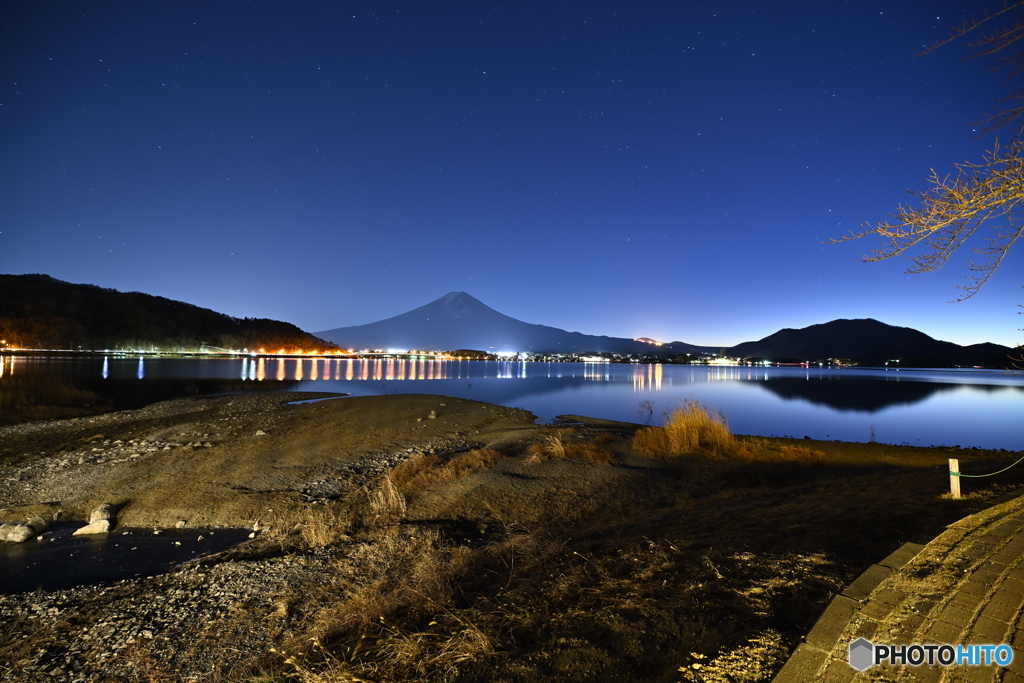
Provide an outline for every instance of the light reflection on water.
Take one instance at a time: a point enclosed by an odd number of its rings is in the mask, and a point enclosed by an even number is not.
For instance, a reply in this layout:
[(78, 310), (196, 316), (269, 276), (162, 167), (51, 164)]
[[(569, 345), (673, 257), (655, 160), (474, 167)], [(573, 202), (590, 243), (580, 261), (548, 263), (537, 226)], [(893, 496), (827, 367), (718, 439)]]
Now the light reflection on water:
[(873, 431), (881, 442), (921, 445), (943, 444), (1024, 450), (1024, 431), (1018, 426), (1024, 410), (1024, 378), (993, 371), (902, 370), (653, 365), (416, 359), (257, 358), (225, 359), (5, 357), (0, 365), (0, 388), (13, 377), (87, 378), (149, 382), (168, 378), (231, 379), (257, 385), (271, 378), (302, 390), (343, 392), (357, 395), (420, 393), (447, 395), (525, 408), (546, 421), (566, 413), (633, 422), (647, 418), (640, 402), (651, 402), (656, 422), (663, 412), (689, 399), (697, 399), (725, 413), (736, 433), (868, 441)]

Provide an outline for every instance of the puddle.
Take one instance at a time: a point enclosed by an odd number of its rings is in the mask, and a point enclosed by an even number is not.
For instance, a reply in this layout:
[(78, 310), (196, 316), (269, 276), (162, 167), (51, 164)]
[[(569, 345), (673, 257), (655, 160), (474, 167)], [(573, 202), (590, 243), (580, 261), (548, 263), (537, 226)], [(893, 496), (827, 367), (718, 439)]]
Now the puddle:
[(38, 589), (51, 590), (156, 575), (176, 565), (201, 556), (225, 550), (247, 539), (250, 529), (173, 529), (154, 534), (152, 529), (118, 528), (108, 535), (76, 536), (71, 535), (82, 523), (56, 523), (46, 531), (42, 540), (32, 539), (23, 543), (0, 542), (0, 593), (19, 593)]

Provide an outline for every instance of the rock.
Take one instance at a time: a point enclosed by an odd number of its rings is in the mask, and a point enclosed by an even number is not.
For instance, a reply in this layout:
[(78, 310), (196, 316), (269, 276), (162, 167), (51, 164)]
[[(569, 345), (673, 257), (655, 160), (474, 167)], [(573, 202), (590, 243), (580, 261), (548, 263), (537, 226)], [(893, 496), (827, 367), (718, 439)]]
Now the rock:
[(38, 534), (44, 531), (48, 528), (49, 524), (43, 517), (37, 515), (31, 517), (27, 520), (27, 524)]
[(105, 534), (109, 532), (111, 525), (111, 521), (106, 519), (102, 520), (98, 520), (89, 524), (88, 525), (77, 530), (72, 534), (76, 536), (82, 535)]
[(437, 414), (435, 410), (431, 410), (429, 416), (428, 414), (428, 419), (435, 419), (437, 418)]
[(117, 509), (113, 504), (105, 503), (98, 506), (91, 512), (88, 525), (75, 531), (72, 535), (81, 535), (104, 534), (109, 532), (113, 525)]
[(17, 543), (21, 543), (31, 538), (36, 535), (35, 530), (27, 524), (23, 523), (5, 523), (0, 526), (0, 541), (4, 541)]
[(186, 524), (186, 520), (182, 519), (178, 519), (175, 524), (175, 528), (184, 528)]
[(262, 430), (257, 430), (255, 434), (257, 436), (262, 436), (267, 435), (265, 434), (267, 433)]
[(117, 509), (113, 504), (105, 503), (97, 507), (90, 513), (89, 524), (99, 521), (107, 521), (115, 519)]

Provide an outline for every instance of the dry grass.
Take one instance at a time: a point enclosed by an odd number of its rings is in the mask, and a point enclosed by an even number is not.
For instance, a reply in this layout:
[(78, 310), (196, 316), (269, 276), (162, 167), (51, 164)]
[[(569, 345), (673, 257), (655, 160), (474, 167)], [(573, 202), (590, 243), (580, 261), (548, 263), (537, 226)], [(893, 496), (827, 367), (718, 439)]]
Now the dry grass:
[(608, 435), (601, 435), (607, 438), (601, 438), (584, 441), (567, 440), (565, 430), (558, 430), (554, 433), (547, 436), (544, 442), (532, 444), (528, 447), (526, 464), (534, 464), (549, 460), (573, 459), (589, 461), (597, 464), (612, 465), (617, 464), (618, 460), (613, 453), (598, 444), (608, 441)]
[(823, 451), (804, 446), (788, 445), (776, 445), (771, 450), (778, 460), (789, 462), (796, 462), (816, 464), (822, 462), (825, 455)]
[(797, 462), (809, 464), (821, 463), (824, 452), (803, 445), (779, 444), (760, 438), (738, 438), (730, 432), (724, 414), (707, 408), (704, 404), (692, 400), (668, 413), (664, 427), (644, 427), (634, 434), (632, 445), (637, 452), (646, 456), (662, 458), (697, 453), (705, 453), (750, 462)]
[(651, 457), (663, 457), (671, 455), (671, 444), (666, 430), (661, 427), (647, 427), (639, 430), (634, 434), (632, 445), (633, 449), (639, 453)]
[(689, 400), (667, 414), (665, 426), (644, 428), (635, 433), (633, 444), (634, 449), (641, 454), (654, 457), (667, 457), (702, 452), (718, 455), (745, 455), (749, 449), (730, 432), (723, 414), (708, 408), (698, 401)]
[(618, 462), (617, 458), (609, 451), (603, 448), (594, 441), (587, 441), (583, 442), (570, 443), (565, 445), (566, 458), (584, 460), (598, 464), (612, 465)]
[(377, 487), (369, 491), (369, 521), (373, 524), (387, 524), (399, 520), (405, 516), (406, 510), (406, 502), (404, 497), (389, 477), (382, 477)]
[[(830, 596), (873, 560), (890, 552), (894, 534), (945, 524), (949, 506), (938, 500), (929, 473), (914, 465), (896, 473), (887, 465), (861, 470), (832, 466), (831, 444), (738, 437), (749, 457), (695, 457), (661, 463), (649, 477), (633, 480), (634, 469), (563, 468), (616, 477), (614, 486), (575, 491), (557, 481), (516, 507), (504, 507), (483, 536), (471, 527), (482, 520), (474, 512), (436, 524), (423, 522), (357, 527), (326, 571), (289, 586), (289, 594), (275, 602), (276, 646), (286, 652), (259, 661), (280, 677), (265, 682), (398, 681), (597, 680), (737, 683), (769, 680), (787, 652), (811, 626)], [(550, 459), (552, 445), (568, 458), (576, 445), (598, 442), (555, 432), (534, 449), (539, 458)], [(818, 446), (829, 453), (820, 466), (795, 468), (791, 463), (818, 462)], [(443, 456), (433, 461), (429, 471), (445, 466)], [(382, 483), (379, 492), (398, 491)]]
[(426, 488), (436, 484), (454, 480), (478, 470), (486, 468), (505, 457), (502, 453), (492, 449), (472, 450), (447, 459), (434, 455), (421, 455), (408, 460), (394, 468), (389, 475), (390, 481), (400, 490), (405, 492)]
[(303, 629), (283, 649), (284, 663), (291, 667), (293, 676), (306, 683), (372, 680), (418, 680), (429, 674), (451, 674), (461, 665), (493, 654), (495, 642), (472, 621), (472, 614), (458, 611), (456, 587), (479, 561), (468, 547), (444, 545), (435, 529), (420, 534), (392, 528), (381, 533), (375, 542), (363, 544), (355, 559), (353, 578), (339, 583), (321, 596), (319, 608), (308, 616)]
[(299, 531), (304, 547), (311, 549), (321, 548), (347, 539), (352, 526), (351, 516), (328, 508), (324, 509), (313, 508), (306, 511), (303, 520), (300, 524)]
[[(526, 532), (512, 522), (491, 543), (475, 548), (453, 544), (437, 531), (389, 526), (356, 544), (334, 574), (334, 583), (317, 593), (311, 586), (295, 590), (301, 600), (317, 602), (315, 609), (293, 606), (292, 637), (279, 647), (277, 662), (287, 680), (315, 683), (339, 681), (514, 680), (656, 680), (685, 664), (687, 680), (756, 681), (755, 674), (775, 671), (788, 643), (773, 630), (776, 618), (788, 623), (794, 605), (812, 604), (837, 587), (828, 560), (795, 555), (725, 554), (706, 548), (691, 548), (681, 541), (620, 540), (612, 545), (579, 543), (577, 527), (566, 536), (549, 529)], [(649, 531), (649, 511), (636, 511), (636, 522)], [(722, 614), (746, 614), (742, 623), (719, 619)], [(779, 604), (787, 606), (784, 615), (775, 616)], [(608, 538), (606, 531), (596, 531), (596, 538)]]

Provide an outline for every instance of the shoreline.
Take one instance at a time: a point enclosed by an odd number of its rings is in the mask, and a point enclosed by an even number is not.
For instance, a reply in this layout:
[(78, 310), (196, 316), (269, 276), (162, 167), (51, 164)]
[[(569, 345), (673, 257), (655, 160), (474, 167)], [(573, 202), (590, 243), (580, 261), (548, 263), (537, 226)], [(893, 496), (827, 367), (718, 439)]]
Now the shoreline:
[[(770, 675), (816, 619), (830, 595), (905, 541), (923, 538), (1024, 481), (1024, 474), (1011, 470), (962, 502), (946, 499), (945, 459), (951, 454), (978, 470), (1008, 459), (1005, 453), (790, 439), (740, 438), (763, 455), (743, 460), (701, 453), (662, 460), (640, 455), (631, 444), (639, 425), (571, 415), (563, 425), (537, 425), (528, 412), (439, 395), (370, 396), (287, 405), (286, 401), (332, 398), (332, 394), (285, 392), (178, 399), (131, 411), (0, 428), (0, 520), (42, 512), (84, 524), (90, 510), (103, 503), (118, 505), (116, 529), (208, 529), (217, 525), (258, 528), (255, 539), (153, 576), (59, 590), (0, 595), (0, 618), (10, 636), (0, 647), (0, 680), (145, 680), (139, 672), (177, 682), (199, 674), (213, 681), (281, 681), (304, 670), (382, 680), (423, 680), (447, 670), (454, 680), (574, 680), (583, 673), (595, 680), (680, 680), (678, 668), (697, 663), (727, 671), (738, 652)], [(383, 643), (356, 658), (346, 655), (361, 637)], [(415, 639), (420, 657), (402, 660), (401, 650), (403, 639)], [(317, 638), (332, 653), (308, 651), (309, 638)], [(307, 652), (291, 664), (279, 652)]]

